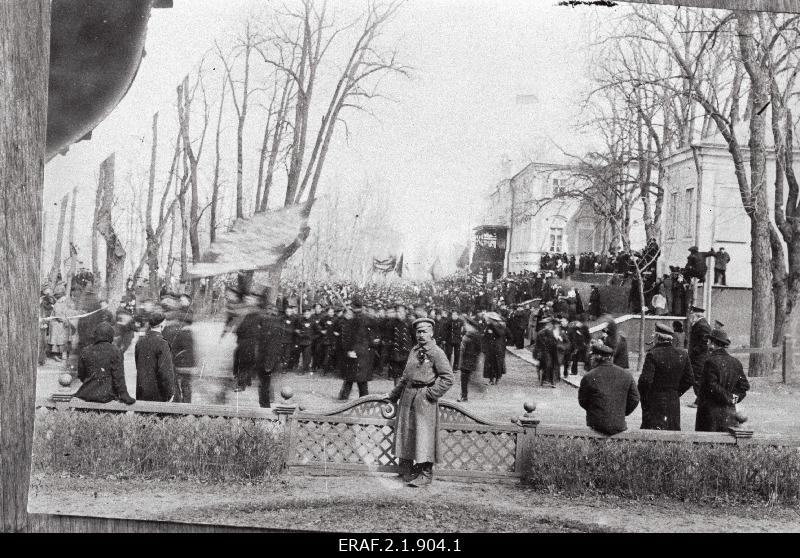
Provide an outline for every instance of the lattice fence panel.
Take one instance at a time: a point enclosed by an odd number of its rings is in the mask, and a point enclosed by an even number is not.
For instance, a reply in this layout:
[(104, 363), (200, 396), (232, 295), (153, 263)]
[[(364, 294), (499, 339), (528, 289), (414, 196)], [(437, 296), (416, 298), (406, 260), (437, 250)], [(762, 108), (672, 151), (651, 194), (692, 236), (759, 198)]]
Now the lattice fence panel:
[(356, 405), (337, 414), (336, 416), (358, 417), (367, 418), (382, 418), (381, 409), (383, 402), (381, 401), (369, 401)]
[(440, 430), (441, 455), (442, 461), (439, 466), (444, 469), (460, 471), (495, 472), (513, 473), (515, 469), (517, 450), (517, 434), (513, 432), (476, 431), (467, 429), (453, 429), (445, 427)]
[(293, 438), (293, 449), (290, 465), (343, 464), (373, 466), (396, 466), (396, 459), (392, 451), (394, 428), (387, 424), (353, 424), (308, 420), (298, 420)]
[(456, 408), (444, 405), (440, 405), (439, 410), (439, 416), (440, 424), (451, 424), (455, 423), (462, 424), (475, 424), (479, 422), (470, 417)]

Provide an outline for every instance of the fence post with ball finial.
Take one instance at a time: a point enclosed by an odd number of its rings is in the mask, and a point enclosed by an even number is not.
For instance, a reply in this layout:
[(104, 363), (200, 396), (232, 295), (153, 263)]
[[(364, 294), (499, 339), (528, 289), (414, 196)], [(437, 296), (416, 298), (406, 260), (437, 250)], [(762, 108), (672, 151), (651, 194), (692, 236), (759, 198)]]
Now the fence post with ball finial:
[(283, 399), (283, 403), (275, 406), (274, 411), (276, 415), (278, 415), (281, 422), (286, 422), (289, 416), (294, 414), (298, 407), (294, 400), (293, 401), (294, 392), (292, 388), (288, 386), (285, 386), (281, 389), (280, 394)]
[(536, 403), (532, 401), (527, 401), (522, 405), (526, 413), (512, 421), (523, 428), (522, 434), (518, 435), (517, 444), (517, 456), (515, 466), (515, 472), (523, 477), (530, 471), (532, 464), (532, 452), (534, 440), (537, 435), (537, 427), (541, 421), (535, 413), (536, 407)]

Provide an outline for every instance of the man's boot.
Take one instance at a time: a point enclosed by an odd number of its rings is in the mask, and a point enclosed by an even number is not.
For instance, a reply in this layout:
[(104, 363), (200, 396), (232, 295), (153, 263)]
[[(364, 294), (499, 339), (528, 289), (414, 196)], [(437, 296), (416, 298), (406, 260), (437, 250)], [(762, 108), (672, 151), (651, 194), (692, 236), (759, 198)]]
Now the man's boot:
[(401, 470), (398, 475), (403, 482), (407, 483), (417, 478), (419, 474), (418, 467), (414, 465), (412, 460), (408, 459), (404, 459), (400, 458), (398, 463)]
[(421, 463), (419, 468), (420, 470), (419, 475), (415, 479), (408, 483), (408, 486), (413, 487), (423, 487), (427, 486), (431, 484), (433, 479), (432, 472), (433, 467), (433, 463), (429, 462), (425, 463)]

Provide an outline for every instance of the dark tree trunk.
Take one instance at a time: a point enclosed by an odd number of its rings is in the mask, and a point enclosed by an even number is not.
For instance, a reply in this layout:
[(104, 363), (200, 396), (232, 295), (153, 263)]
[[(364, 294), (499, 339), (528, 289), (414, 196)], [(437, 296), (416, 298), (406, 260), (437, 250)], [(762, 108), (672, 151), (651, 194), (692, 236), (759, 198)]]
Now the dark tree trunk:
[(126, 253), (112, 225), (112, 211), (114, 203), (114, 176), (115, 158), (114, 153), (101, 164), (98, 190), (102, 191), (101, 198), (101, 203), (98, 213), (98, 231), (106, 243), (106, 271), (105, 296), (111, 306), (115, 308), (118, 304), (124, 291), (125, 278), (124, 273), (124, 265)]
[(34, 417), (34, 409), (39, 327), (38, 322), (39, 278), (41, 259), (42, 192), (45, 155), (50, 32), (50, 0), (13, 0), (0, 2), (0, 66), (3, 76), (0, 82), (0, 229), (3, 240), (0, 244), (0, 332), (0, 486), (0, 532), (22, 531), (26, 527)]
[(66, 193), (61, 202), (59, 222), (56, 234), (56, 238), (51, 269), (48, 278), (52, 287), (54, 286), (58, 275), (61, 270), (63, 243), (63, 237), (65, 222), (67, 206), (69, 199), (69, 195)]

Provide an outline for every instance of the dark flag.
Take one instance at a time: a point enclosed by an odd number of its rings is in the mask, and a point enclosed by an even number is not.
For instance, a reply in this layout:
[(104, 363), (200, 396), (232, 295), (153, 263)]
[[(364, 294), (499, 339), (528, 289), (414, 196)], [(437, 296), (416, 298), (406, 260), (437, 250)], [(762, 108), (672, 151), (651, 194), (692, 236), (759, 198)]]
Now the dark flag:
[(397, 271), (398, 276), (402, 277), (403, 273), (403, 254), (401, 254), (401, 255), (396, 267), (395, 268), (396, 273)]
[(380, 260), (374, 257), (373, 258), (373, 271), (377, 271), (386, 274), (394, 271), (397, 265), (397, 260), (395, 256), (392, 256), (384, 260)]

